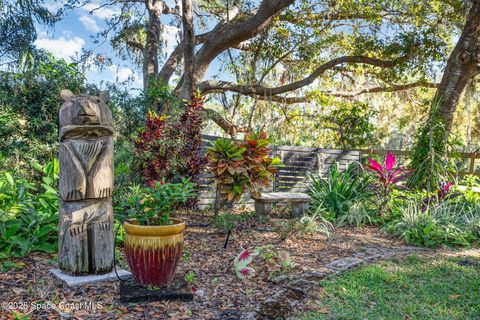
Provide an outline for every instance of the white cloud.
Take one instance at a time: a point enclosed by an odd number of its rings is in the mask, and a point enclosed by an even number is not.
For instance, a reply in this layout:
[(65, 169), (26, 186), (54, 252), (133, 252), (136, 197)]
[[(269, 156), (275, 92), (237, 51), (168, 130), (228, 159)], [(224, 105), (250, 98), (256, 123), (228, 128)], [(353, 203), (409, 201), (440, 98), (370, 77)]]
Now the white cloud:
[(131, 82), (134, 86), (138, 86), (141, 85), (141, 81), (137, 74), (130, 68), (126, 67), (120, 67), (114, 64), (108, 68), (112, 74), (112, 77), (116, 80), (114, 81), (120, 82), (131, 81)]
[(164, 51), (168, 57), (173, 51), (178, 43), (177, 39), (180, 31), (180, 29), (176, 27), (167, 25), (164, 25), (162, 30), (161, 37), (165, 45)]
[(127, 80), (129, 80), (129, 78), (134, 77), (133, 70), (132, 70), (129, 68), (119, 68), (117, 71), (117, 77), (119, 82), (123, 82)]
[(50, 11), (54, 13), (55, 13), (64, 6), (64, 5), (65, 4), (60, 1), (56, 1), (52, 0), (54, 1), (48, 1), (44, 3), (44, 6)]
[(91, 17), (87, 15), (81, 15), (79, 18), (79, 20), (87, 30), (92, 32), (96, 33), (100, 31), (100, 29), (97, 24), (96, 20)]
[(39, 48), (44, 49), (52, 53), (55, 57), (64, 59), (68, 62), (71, 62), (71, 57), (81, 52), (82, 47), (85, 45), (85, 40), (81, 38), (76, 36), (67, 38), (63, 36), (57, 39), (51, 39), (47, 38), (45, 34), (40, 34), (39, 38), (33, 43)]
[(101, 19), (105, 19), (110, 18), (115, 15), (119, 15), (120, 11), (116, 8), (106, 7), (101, 7), (101, 4), (92, 3), (88, 3), (82, 7), (82, 9), (90, 13), (90, 11), (94, 17)]

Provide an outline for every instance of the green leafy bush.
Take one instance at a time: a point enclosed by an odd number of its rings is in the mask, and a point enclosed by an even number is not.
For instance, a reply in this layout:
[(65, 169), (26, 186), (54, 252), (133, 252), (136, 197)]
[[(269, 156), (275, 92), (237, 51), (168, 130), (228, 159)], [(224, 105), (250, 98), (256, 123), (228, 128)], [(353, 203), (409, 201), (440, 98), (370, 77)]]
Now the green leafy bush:
[(375, 127), (372, 122), (372, 118), (378, 113), (369, 105), (362, 102), (341, 102), (337, 101), (338, 107), (334, 109), (319, 119), (318, 126), (325, 130), (331, 131), (331, 138), (335, 144), (333, 145), (343, 149), (356, 148), (364, 148), (375, 144), (375, 139), (374, 135)]
[(442, 202), (437, 205), (428, 207), (426, 210), (422, 210), (422, 206), (417, 202), (406, 200), (395, 210), (400, 211), (395, 218), (385, 225), (384, 229), (390, 232), (400, 236), (408, 243), (428, 247), (436, 247), (441, 245), (464, 246), (468, 246), (479, 239), (480, 233), (480, 205), (467, 205), (462, 201), (448, 201)]
[(284, 241), (288, 238), (293, 236), (302, 238), (308, 235), (322, 234), (329, 237), (333, 228), (332, 224), (328, 221), (322, 216), (321, 212), (317, 212), (310, 215), (305, 215), (302, 217), (297, 219), (293, 219), (286, 221), (280, 221), (275, 224), (275, 231), (279, 236), (281, 241)]
[(365, 174), (361, 166), (356, 163), (352, 163), (347, 166), (346, 171), (340, 172), (338, 164), (333, 165), (329, 171), (327, 177), (323, 178), (317, 174), (308, 174), (308, 184), (309, 194), (312, 199), (310, 203), (310, 209), (311, 213), (324, 212), (327, 219), (332, 221), (336, 221), (349, 212), (351, 207), (356, 203), (365, 201), (373, 196), (369, 189), (371, 179), (369, 175)]
[(348, 211), (344, 214), (338, 219), (337, 224), (341, 226), (344, 225), (353, 225), (359, 227), (368, 224), (375, 224), (381, 221), (378, 215), (378, 210), (367, 204), (366, 201), (353, 201), (353, 203), (347, 207), (349, 207)]
[(252, 216), (248, 214), (235, 214), (226, 212), (218, 215), (214, 217), (213, 225), (220, 231), (226, 234), (236, 228), (240, 224), (247, 223), (251, 220)]
[(128, 187), (126, 191), (122, 192), (122, 197), (114, 200), (115, 209), (121, 219), (136, 219), (139, 223), (147, 225), (167, 225), (172, 223), (171, 218), (173, 215), (176, 207), (185, 203), (190, 199), (196, 196), (196, 185), (183, 177), (181, 183), (166, 183), (162, 181), (157, 181), (153, 183), (148, 187), (137, 185), (132, 187)]
[(55, 159), (43, 167), (36, 163), (31, 164), (33, 168), (40, 177), (40, 182), (30, 182), (23, 178), (15, 177), (10, 172), (0, 172), (0, 258), (17, 257), (25, 256), (34, 251), (55, 252), (57, 248), (58, 226), (58, 194), (56, 188), (58, 177), (58, 160)]

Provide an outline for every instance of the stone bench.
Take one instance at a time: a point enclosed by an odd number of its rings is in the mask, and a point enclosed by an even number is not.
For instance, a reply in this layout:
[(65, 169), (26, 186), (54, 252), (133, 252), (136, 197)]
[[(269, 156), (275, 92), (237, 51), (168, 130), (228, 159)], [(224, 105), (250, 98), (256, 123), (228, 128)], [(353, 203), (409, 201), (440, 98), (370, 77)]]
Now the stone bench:
[(308, 209), (308, 204), (311, 199), (308, 195), (304, 193), (282, 192), (275, 192), (273, 193), (261, 193), (260, 197), (254, 199), (255, 212), (260, 215), (266, 215), (271, 214), (272, 204), (279, 202), (290, 203), (292, 207), (292, 214), (294, 217), (298, 217), (302, 216), (304, 212)]

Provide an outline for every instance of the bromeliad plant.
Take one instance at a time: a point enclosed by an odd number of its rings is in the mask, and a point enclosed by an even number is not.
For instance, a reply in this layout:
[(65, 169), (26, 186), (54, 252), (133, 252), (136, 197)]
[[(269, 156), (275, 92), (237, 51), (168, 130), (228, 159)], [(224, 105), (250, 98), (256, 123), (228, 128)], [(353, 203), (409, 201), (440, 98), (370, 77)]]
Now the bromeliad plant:
[(256, 270), (250, 266), (257, 255), (266, 263), (267, 274), (269, 278), (278, 274), (287, 272), (293, 269), (296, 265), (292, 260), (290, 254), (284, 250), (279, 250), (272, 245), (266, 245), (258, 247), (248, 248), (242, 251), (234, 260), (234, 270), (237, 276), (243, 280), (250, 279), (255, 276)]
[(269, 149), (268, 147), (269, 141), (265, 132), (260, 131), (255, 133), (247, 133), (244, 140), (240, 142), (224, 139), (218, 139), (212, 143), (211, 147), (207, 150), (208, 160), (208, 168), (215, 178), (215, 183), (221, 200), (226, 200), (227, 202), (238, 201), (247, 189), (253, 197), (259, 196), (262, 189), (270, 184), (277, 167), (280, 163), (280, 159), (276, 158), (270, 158), (268, 155)]
[(158, 181), (152, 182), (150, 186), (146, 187), (138, 185), (129, 188), (128, 192), (125, 194), (125, 198), (120, 200), (118, 205), (116, 205), (116, 211), (124, 214), (126, 219), (134, 219), (143, 225), (167, 225), (172, 224), (172, 220), (176, 207), (185, 203), (190, 199), (196, 196), (196, 191), (195, 184), (182, 177), (182, 182), (178, 183), (166, 183), (163, 181)]

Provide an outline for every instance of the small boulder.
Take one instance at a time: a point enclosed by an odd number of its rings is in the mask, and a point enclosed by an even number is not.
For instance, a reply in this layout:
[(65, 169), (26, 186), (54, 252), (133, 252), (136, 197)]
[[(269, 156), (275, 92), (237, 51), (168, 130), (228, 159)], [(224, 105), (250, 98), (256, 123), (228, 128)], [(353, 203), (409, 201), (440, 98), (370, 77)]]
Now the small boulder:
[(365, 262), (361, 259), (353, 257), (347, 257), (341, 259), (335, 260), (326, 265), (327, 268), (338, 271), (343, 271), (354, 267), (364, 263)]
[(295, 307), (299, 304), (300, 300), (305, 296), (302, 290), (293, 290), (289, 288), (284, 288), (279, 291), (262, 302), (259, 308), (259, 319), (284, 319), (295, 310)]

